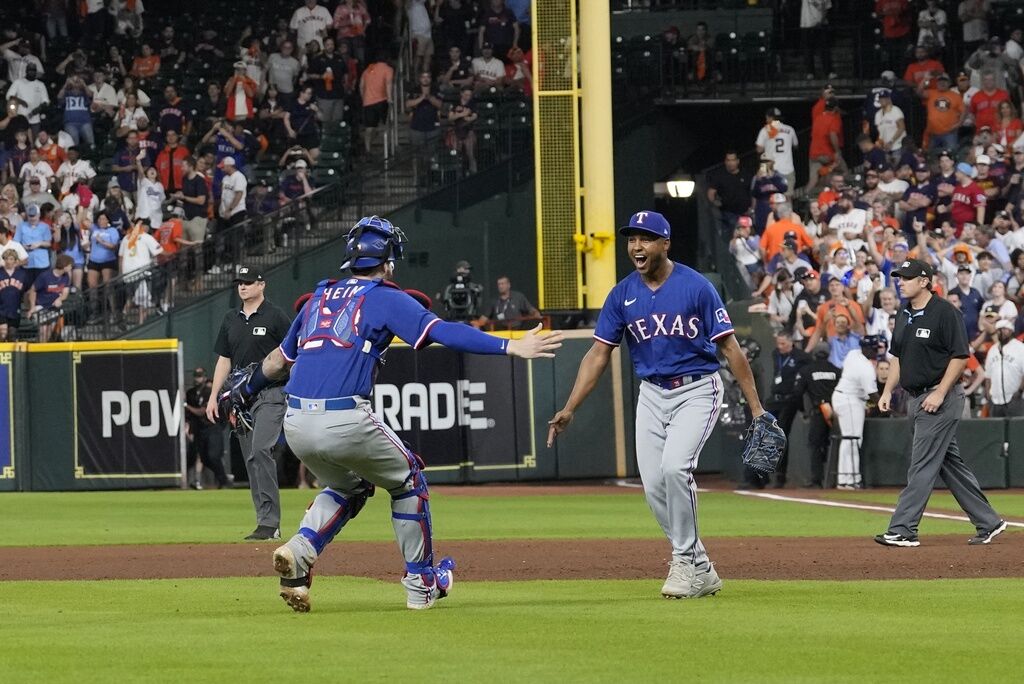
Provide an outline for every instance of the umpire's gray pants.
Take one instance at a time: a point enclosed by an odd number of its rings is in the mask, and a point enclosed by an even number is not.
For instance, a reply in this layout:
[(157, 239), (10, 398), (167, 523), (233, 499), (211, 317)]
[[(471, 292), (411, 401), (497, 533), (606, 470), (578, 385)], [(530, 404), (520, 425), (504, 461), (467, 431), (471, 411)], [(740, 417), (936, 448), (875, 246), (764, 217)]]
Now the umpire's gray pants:
[(939, 410), (934, 414), (924, 411), (920, 406), (929, 393), (910, 399), (907, 412), (913, 426), (912, 450), (907, 486), (901, 493), (889, 527), (889, 533), (916, 537), (919, 524), (939, 475), (979, 532), (986, 532), (996, 527), (1001, 520), (989, 503), (971, 469), (961, 457), (956, 438), (956, 431), (962, 414), (965, 397), (963, 389), (958, 383), (946, 396)]
[(273, 387), (261, 391), (251, 411), (254, 422), (253, 432), (240, 431), (239, 440), (244, 456), (254, 508), (256, 513), (257, 525), (278, 529), (280, 525), (280, 505), (276, 463), (273, 456), (273, 450), (279, 439), (286, 407), (285, 393), (282, 387)]

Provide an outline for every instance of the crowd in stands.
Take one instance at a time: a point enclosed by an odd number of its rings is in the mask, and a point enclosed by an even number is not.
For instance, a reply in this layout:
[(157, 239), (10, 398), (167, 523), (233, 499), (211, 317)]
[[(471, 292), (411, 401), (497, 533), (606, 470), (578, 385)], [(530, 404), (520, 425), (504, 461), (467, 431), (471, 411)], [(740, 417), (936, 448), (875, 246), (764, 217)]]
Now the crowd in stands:
[[(929, 41), (954, 29), (929, 17), (942, 3), (927, 2), (907, 43), (916, 47), (899, 66), (902, 79), (889, 69), (866, 95), (863, 110), (844, 116), (830, 86), (813, 105), (807, 183), (796, 187), (794, 157), (801, 154), (798, 139), (778, 108), (768, 109), (761, 131), (751, 134), (761, 157), (755, 174), (748, 173), (732, 151), (708, 177), (707, 198), (719, 207), (722, 235), (757, 301), (753, 310), (764, 312), (776, 330), (790, 334), (798, 347), (810, 353), (820, 341), (829, 344), (829, 361), (838, 369), (863, 335), (877, 335), (888, 345), (901, 304), (898, 281), (889, 274), (909, 257), (924, 260), (935, 269), (934, 291), (954, 303), (962, 312), (973, 352), (963, 379), (974, 415), (1024, 415), (1024, 316), (1018, 314), (1024, 303), (1024, 130), (1019, 114), (1024, 80), (1024, 53), (1021, 27), (989, 26), (984, 12), (964, 12), (988, 2), (960, 2), (963, 40), (973, 48), (965, 64), (950, 65)], [(856, 126), (856, 149), (844, 149), (845, 128)], [(917, 108), (923, 116), (907, 115)]]
[[(202, 275), (235, 268), (222, 244), (240, 223), (306, 198), (348, 168), (352, 155), (370, 162), (385, 156), (381, 139), (389, 121), (409, 121), (405, 138), (418, 150), (445, 145), (473, 172), (477, 165), (474, 127), (481, 99), (529, 94), (529, 1), (409, 0), (399, 4), (377, 0), (282, 0), (265, 4), (266, 12), (224, 21), (233, 6), (212, 1), (209, 14), (188, 18), (150, 15), (142, 0), (40, 0), (0, 11), (0, 84), (6, 99), (0, 126), (0, 256), (10, 253), (0, 291), (0, 336), (16, 340), (20, 328), (39, 339), (74, 339), (75, 328), (114, 308), (118, 324), (143, 320), (148, 311), (165, 312), (173, 303), (176, 277), (154, 278), (153, 266), (175, 262), (189, 287), (202, 287)], [(407, 101), (396, 103), (396, 69), (403, 34), (409, 36)], [(70, 297), (83, 305), (71, 322), (61, 315)], [(288, 243), (288, 232), (277, 229), (266, 250)], [(123, 281), (115, 294), (101, 287), (120, 275)], [(113, 296), (114, 307), (100, 305)]]

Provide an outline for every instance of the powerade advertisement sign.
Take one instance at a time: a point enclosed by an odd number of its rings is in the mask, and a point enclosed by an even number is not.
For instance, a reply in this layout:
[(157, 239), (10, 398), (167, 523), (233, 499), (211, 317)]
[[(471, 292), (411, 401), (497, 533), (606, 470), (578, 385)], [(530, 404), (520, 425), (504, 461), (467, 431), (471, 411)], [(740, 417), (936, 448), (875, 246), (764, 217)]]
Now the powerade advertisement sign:
[(132, 352), (80, 352), (74, 364), (76, 441), (75, 479), (108, 477), (119, 478), (156, 478), (180, 476), (180, 446), (183, 403), (178, 381), (178, 355), (176, 349)]
[(512, 469), (523, 464), (523, 457), (534, 453), (530, 430), (528, 369), (526, 361), (509, 357), (465, 355), (440, 347), (416, 351), (406, 347), (393, 347), (387, 352), (385, 364), (377, 376), (372, 399), (374, 410), (431, 468), (446, 467), (507, 468)]

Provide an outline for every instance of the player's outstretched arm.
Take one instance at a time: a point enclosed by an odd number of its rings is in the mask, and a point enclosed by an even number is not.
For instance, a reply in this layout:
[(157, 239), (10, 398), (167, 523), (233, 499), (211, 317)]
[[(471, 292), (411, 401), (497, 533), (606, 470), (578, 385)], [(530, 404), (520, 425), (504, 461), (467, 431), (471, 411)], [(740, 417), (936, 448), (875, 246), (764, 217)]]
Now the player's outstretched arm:
[(562, 346), (563, 333), (559, 331), (554, 331), (542, 336), (543, 324), (539, 323), (523, 337), (510, 340), (507, 349), (507, 355), (528, 359), (533, 358), (553, 358), (556, 350)]
[(607, 366), (614, 348), (602, 342), (595, 341), (592, 347), (585, 356), (581, 363), (575, 383), (563, 409), (557, 412), (549, 422), (547, 445), (550, 448), (558, 434), (565, 430), (573, 419), (575, 411), (592, 391)]
[(735, 335), (728, 335), (716, 342), (719, 349), (725, 357), (730, 371), (736, 379), (751, 410), (753, 418), (757, 418), (765, 412), (758, 395), (755, 381), (749, 363), (743, 350), (735, 339)]
[(541, 323), (520, 338), (508, 340), (483, 333), (470, 326), (457, 323), (434, 321), (429, 328), (429, 339), (454, 350), (469, 353), (489, 355), (498, 355), (505, 354), (527, 359), (538, 358), (553, 358), (557, 349), (561, 347), (563, 334), (557, 330), (543, 335)]

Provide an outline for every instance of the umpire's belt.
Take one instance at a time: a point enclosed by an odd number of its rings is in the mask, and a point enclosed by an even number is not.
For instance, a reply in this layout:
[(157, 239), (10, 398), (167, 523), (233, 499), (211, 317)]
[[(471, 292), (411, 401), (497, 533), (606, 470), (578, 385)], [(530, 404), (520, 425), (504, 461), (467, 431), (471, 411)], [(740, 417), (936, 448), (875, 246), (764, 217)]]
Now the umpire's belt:
[(917, 398), (924, 394), (931, 392), (938, 387), (938, 385), (935, 385), (921, 389), (915, 389), (905, 388), (906, 392), (913, 398)]
[(673, 377), (659, 376), (650, 376), (642, 380), (660, 387), (666, 390), (670, 390), (694, 383), (703, 378), (705, 376), (698, 374), (693, 374), (689, 375), (682, 375)]
[(354, 409), (362, 399), (361, 397), (351, 396), (349, 397), (323, 399), (308, 399), (296, 397), (288, 397), (288, 407), (301, 410), (307, 413), (317, 413), (326, 411)]

